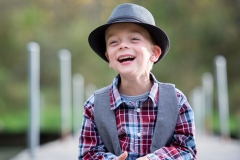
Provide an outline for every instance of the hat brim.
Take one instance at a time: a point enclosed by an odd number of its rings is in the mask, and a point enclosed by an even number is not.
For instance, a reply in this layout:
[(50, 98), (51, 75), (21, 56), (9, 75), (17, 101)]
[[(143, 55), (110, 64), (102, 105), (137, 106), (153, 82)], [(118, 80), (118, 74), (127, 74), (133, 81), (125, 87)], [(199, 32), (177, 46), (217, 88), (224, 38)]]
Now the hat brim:
[[(115, 23), (110, 23), (112, 24), (105, 24), (97, 28), (91, 32), (88, 38), (88, 41), (90, 46), (96, 54), (98, 54), (101, 58), (107, 62), (109, 62), (105, 55), (106, 50), (105, 35), (105, 30), (111, 25)], [(142, 23), (134, 22), (130, 22), (141, 26), (146, 29), (155, 41), (158, 46), (160, 47), (162, 52), (159, 58), (155, 63), (156, 63), (159, 61), (166, 55), (170, 48), (170, 43), (169, 39), (164, 31), (158, 27), (153, 25)], [(130, 23), (128, 22), (117, 22), (120, 23)]]

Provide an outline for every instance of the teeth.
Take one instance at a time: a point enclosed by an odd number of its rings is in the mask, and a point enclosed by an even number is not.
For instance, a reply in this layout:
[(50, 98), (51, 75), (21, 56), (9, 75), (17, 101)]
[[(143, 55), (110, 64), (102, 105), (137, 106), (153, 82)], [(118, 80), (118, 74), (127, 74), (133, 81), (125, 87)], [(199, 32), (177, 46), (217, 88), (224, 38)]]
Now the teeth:
[(121, 60), (131, 58), (135, 58), (132, 56), (126, 56), (124, 57), (120, 57), (119, 60)]

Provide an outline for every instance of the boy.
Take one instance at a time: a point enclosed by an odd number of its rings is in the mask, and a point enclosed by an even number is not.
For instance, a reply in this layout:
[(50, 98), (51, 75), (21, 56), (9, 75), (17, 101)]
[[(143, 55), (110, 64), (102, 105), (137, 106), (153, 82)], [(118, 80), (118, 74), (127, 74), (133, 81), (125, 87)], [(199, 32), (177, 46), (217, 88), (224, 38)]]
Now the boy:
[(83, 124), (79, 140), (79, 159), (111, 159), (122, 160), (126, 159), (131, 160), (183, 159), (185, 160), (196, 159), (195, 130), (193, 112), (184, 95), (172, 85), (159, 83), (151, 72), (152, 66), (164, 57), (163, 56), (169, 51), (169, 40), (166, 34), (159, 28), (155, 24), (154, 19), (149, 11), (143, 7), (138, 5), (126, 3), (118, 6), (114, 9), (106, 24), (99, 27), (90, 33), (89, 38), (89, 43), (92, 49), (104, 60), (109, 63), (109, 67), (114, 69), (118, 74), (114, 79), (111, 85), (95, 92), (85, 103), (84, 108)]

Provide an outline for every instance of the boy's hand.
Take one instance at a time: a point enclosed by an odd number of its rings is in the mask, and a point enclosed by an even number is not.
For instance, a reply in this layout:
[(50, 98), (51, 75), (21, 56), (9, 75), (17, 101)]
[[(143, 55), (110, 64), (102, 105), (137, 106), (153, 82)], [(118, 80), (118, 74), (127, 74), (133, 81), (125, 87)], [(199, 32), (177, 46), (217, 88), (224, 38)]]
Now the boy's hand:
[(144, 157), (137, 158), (136, 160), (149, 160), (149, 157), (148, 159), (145, 155)]
[(128, 154), (125, 150), (124, 153), (122, 153), (118, 158), (117, 156), (116, 160), (125, 160), (127, 158)]

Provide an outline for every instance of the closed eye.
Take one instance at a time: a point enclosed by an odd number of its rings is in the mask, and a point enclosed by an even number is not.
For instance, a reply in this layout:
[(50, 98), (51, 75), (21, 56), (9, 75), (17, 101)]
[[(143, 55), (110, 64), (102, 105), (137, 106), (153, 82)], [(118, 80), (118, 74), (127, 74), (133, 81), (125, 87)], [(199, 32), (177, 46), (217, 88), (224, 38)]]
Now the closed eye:
[(130, 40), (141, 40), (138, 38), (133, 38)]
[(108, 44), (111, 45), (116, 44), (118, 42), (116, 41), (112, 41)]
[(131, 42), (135, 43), (139, 42), (140, 38), (133, 37), (135, 38), (131, 38)]

